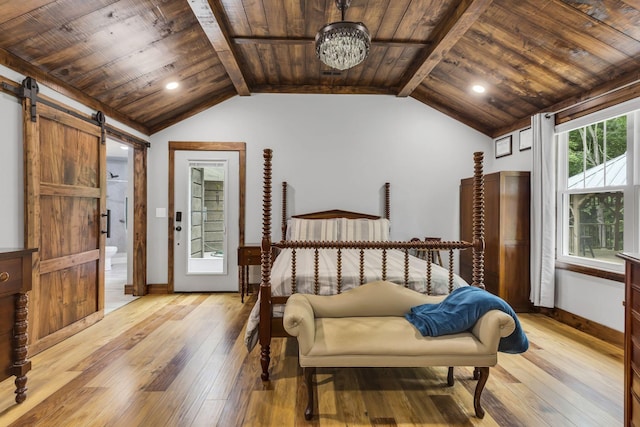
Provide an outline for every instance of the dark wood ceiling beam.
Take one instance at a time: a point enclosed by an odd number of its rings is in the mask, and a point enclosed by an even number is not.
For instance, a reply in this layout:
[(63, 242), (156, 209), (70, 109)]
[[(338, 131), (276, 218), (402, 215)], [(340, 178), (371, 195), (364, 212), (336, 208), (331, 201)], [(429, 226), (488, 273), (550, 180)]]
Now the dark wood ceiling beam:
[(429, 74), (440, 62), (448, 52), (458, 41), (491, 4), (493, 0), (462, 0), (450, 16), (441, 22), (435, 30), (431, 39), (432, 44), (426, 51), (424, 58), (414, 71), (411, 68), (411, 72), (406, 75), (397, 96), (402, 97), (408, 97), (415, 89)]
[[(242, 45), (255, 45), (259, 44), (272, 45), (306, 45), (315, 43), (315, 39), (302, 37), (298, 38), (292, 37), (284, 38), (286, 37), (236, 37), (232, 40), (235, 44)], [(423, 42), (376, 39), (371, 41), (372, 45), (377, 45), (385, 47), (416, 48), (424, 48), (429, 46), (429, 43)]]
[(365, 86), (341, 86), (319, 85), (261, 85), (253, 87), (254, 93), (268, 93), (323, 94), (355, 94), (388, 95), (394, 95), (395, 93), (392, 88), (388, 88)]
[(196, 0), (189, 3), (206, 36), (216, 52), (239, 95), (244, 96), (250, 96), (250, 91), (240, 67), (239, 62), (232, 48), (231, 39), (228, 31), (224, 26), (224, 14), (217, 2), (210, 0)]

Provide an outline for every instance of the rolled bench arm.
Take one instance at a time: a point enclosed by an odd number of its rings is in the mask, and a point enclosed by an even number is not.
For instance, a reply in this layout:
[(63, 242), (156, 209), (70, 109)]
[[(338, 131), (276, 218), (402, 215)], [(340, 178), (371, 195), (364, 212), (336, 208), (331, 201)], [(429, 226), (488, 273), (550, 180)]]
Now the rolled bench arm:
[(283, 321), (283, 325), (287, 333), (297, 338), (300, 353), (306, 355), (312, 347), (315, 340), (315, 317), (313, 309), (307, 298), (300, 294), (292, 294), (289, 298), (285, 307)]
[(482, 316), (481, 316), (473, 327), (471, 331), (481, 343), (491, 350), (493, 351), (497, 351), (500, 339), (511, 335), (515, 329), (515, 320), (508, 314), (499, 310), (491, 310)]

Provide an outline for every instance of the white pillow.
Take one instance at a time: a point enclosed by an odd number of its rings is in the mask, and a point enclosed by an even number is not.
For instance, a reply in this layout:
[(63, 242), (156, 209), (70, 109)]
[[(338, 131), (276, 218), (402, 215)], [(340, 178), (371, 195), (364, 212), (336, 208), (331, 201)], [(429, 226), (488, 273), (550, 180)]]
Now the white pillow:
[(384, 218), (374, 220), (370, 219), (342, 219), (339, 237), (341, 241), (389, 241), (390, 221)]
[(290, 220), (287, 234), (292, 241), (338, 241), (338, 219), (307, 219), (293, 218)]

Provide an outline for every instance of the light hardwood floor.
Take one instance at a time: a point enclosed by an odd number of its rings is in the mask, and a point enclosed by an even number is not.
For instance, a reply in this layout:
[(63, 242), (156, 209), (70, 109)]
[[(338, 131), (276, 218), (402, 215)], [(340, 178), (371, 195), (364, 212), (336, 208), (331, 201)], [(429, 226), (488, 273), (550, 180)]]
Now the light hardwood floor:
[(255, 297), (242, 304), (237, 294), (178, 294), (146, 296), (138, 299), (105, 316), (101, 322), (32, 358), (33, 368), (29, 374), (27, 401), (15, 405), (13, 379), (0, 383), (0, 426), (7, 426), (265, 426), (409, 426), (620, 426), (623, 419), (623, 352), (620, 348), (591, 337), (541, 315), (524, 314), (519, 316), (531, 343), (530, 350), (522, 355), (499, 354), (499, 366), (493, 368), (481, 399), (487, 414), (482, 421), (474, 416), (472, 393), (475, 387), (470, 368), (456, 368), (454, 387), (446, 387), (446, 368), (424, 369), (318, 369), (315, 419), (308, 423), (303, 417), (306, 395), (300, 370), (297, 365), (297, 345), (294, 339), (275, 338), (272, 343), (271, 382), (263, 383), (260, 379), (259, 348), (248, 353), (243, 343), (244, 326)]

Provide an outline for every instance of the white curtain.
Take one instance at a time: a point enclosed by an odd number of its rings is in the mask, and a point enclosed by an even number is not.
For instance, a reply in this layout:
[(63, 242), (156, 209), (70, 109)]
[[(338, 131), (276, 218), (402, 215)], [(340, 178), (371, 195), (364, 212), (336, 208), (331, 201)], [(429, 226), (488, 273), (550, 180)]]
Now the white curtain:
[(555, 116), (543, 113), (532, 116), (532, 153), (533, 157), (531, 179), (531, 289), (530, 299), (535, 306), (553, 308), (555, 300), (555, 267), (556, 225), (556, 147), (554, 135)]

